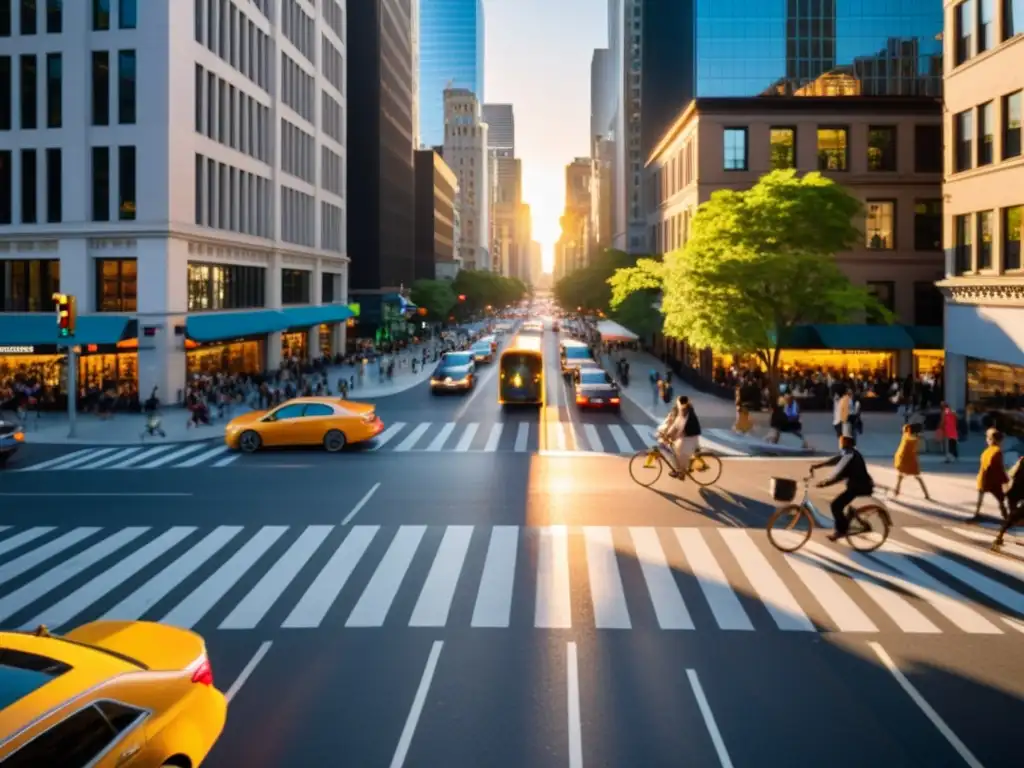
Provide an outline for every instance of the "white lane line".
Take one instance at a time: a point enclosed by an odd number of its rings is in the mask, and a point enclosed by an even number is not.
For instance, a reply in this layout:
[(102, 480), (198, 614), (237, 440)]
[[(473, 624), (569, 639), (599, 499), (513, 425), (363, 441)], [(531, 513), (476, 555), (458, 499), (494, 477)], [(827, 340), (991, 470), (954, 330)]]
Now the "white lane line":
[(538, 531), (539, 539), (537, 573), (537, 591), (535, 613), (535, 627), (552, 629), (557, 628), (567, 629), (572, 627), (570, 568), (568, 545), (568, 528), (564, 525), (554, 525), (542, 528)]
[(455, 452), (468, 452), (479, 428), (479, 423), (469, 423), (466, 427), (458, 443), (455, 448)]
[(426, 532), (426, 525), (400, 527), (370, 580), (346, 621), (346, 627), (382, 627), (419, 546)]
[(605, 448), (595, 425), (591, 423), (587, 423), (583, 425), (586, 438), (591, 451), (605, 452)]
[(225, 697), (229, 703), (232, 701), (252, 674), (270, 649), (272, 645), (272, 641), (264, 641), (257, 650), (254, 655), (242, 670), (225, 694)]
[(630, 527), (630, 534), (633, 541), (637, 559), (640, 563), (642, 571), (660, 628), (664, 630), (694, 630), (695, 626), (676, 583), (665, 553), (659, 539), (657, 529), (649, 527)]
[(443, 641), (434, 641), (429, 655), (416, 693), (408, 716), (389, 768), (403, 768), (406, 759), (435, 673), (443, 646)]
[(416, 444), (429, 429), (433, 424), (429, 422), (419, 424), (401, 443), (399, 443), (393, 450), (397, 452), (407, 452), (412, 450)]
[(73, 459), (87, 456), (87, 460), (94, 457), (94, 453), (95, 449), (90, 448), (82, 449), (27, 467), (15, 470), (19, 472), (27, 472), (43, 470)]
[(496, 452), (498, 448), (503, 431), (504, 424), (501, 421), (493, 425), (484, 449), (485, 452)]
[(412, 614), (409, 627), (444, 627), (448, 619), (459, 578), (463, 568), (473, 534), (473, 525), (455, 525), (447, 527)]
[(374, 445), (370, 450), (375, 451), (381, 449), (406, 427), (406, 423), (402, 422), (396, 422), (388, 427), (374, 439)]
[(124, 459), (140, 450), (138, 447), (129, 447), (112, 454), (91, 462), (83, 464), (79, 464), (75, 469), (80, 471), (85, 470), (91, 470), (101, 468), (120, 460)]
[(709, 606), (720, 628), (724, 630), (734, 630), (753, 631), (753, 624), (744, 610), (740, 601), (703, 537), (700, 529), (675, 528), (674, 531), (682, 549), (691, 572), (695, 576)]
[(611, 424), (609, 429), (615, 442), (619, 452), (623, 454), (628, 454), (634, 452), (633, 447), (622, 427), (617, 424)]
[[(175, 465), (175, 468), (188, 468), (197, 466), (222, 454), (229, 450), (228, 445), (220, 445), (216, 447)], [(232, 457), (237, 457), (237, 453)]]
[(194, 444), (183, 446), (183, 448), (166, 455), (162, 456), (139, 467), (139, 469), (151, 469), (159, 467), (172, 462), (177, 459), (188, 455), (203, 447), (202, 444)]
[(583, 764), (581, 712), (578, 654), (578, 650), (576, 642), (570, 640), (567, 644), (567, 664), (568, 734), (569, 768), (582, 768)]
[(443, 450), (445, 444), (455, 429), (457, 423), (449, 422), (443, 426), (441, 430), (438, 434), (424, 450), (432, 452), (439, 452)]
[(590, 587), (595, 616), (595, 626), (600, 629), (631, 629), (631, 622), (618, 562), (612, 528), (605, 526), (586, 526), (584, 531)]
[(733, 764), (730, 757), (697, 673), (695, 669), (687, 669), (687, 676), (700, 711), (722, 768), (732, 768)]
[(501, 525), (493, 527), (483, 569), (471, 623), (471, 627), (508, 628), (510, 621), (519, 537), (519, 527)]
[(530, 426), (528, 422), (521, 422), (517, 427), (517, 432), (513, 451), (522, 453), (528, 451), (528, 445)]
[(174, 448), (174, 444), (157, 446), (143, 451), (129, 458), (110, 466), (109, 469), (140, 469), (145, 468), (137, 466), (140, 462), (163, 453)]
[(241, 454), (239, 453), (235, 453), (219, 460), (212, 465), (215, 468), (219, 468), (227, 466), (233, 463), (239, 459)]
[(982, 764), (929, 704), (898, 667), (882, 646), (876, 642), (869, 642), (868, 645), (879, 659), (881, 663), (892, 675), (899, 685), (953, 748), (965, 763), (972, 768), (985, 768)]
[(565, 433), (562, 427), (562, 421), (547, 421), (548, 446), (555, 445), (554, 450), (563, 452), (567, 451), (567, 446)]
[(360, 499), (348, 514), (342, 521), (341, 525), (343, 526), (348, 524), (361, 510), (370, 500), (380, 487), (382, 483), (378, 482)]

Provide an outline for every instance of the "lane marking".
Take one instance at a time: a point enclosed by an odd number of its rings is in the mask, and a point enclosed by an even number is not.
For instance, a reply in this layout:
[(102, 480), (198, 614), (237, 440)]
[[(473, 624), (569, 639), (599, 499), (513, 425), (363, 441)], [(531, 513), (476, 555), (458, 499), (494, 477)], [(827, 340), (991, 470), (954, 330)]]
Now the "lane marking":
[(513, 451), (522, 453), (527, 451), (528, 445), (530, 426), (529, 422), (520, 422), (517, 427), (517, 431)]
[(581, 713), (578, 659), (578, 651), (576, 642), (570, 640), (567, 644), (567, 682), (568, 704), (568, 736), (569, 764), (570, 768), (583, 768)]
[(447, 527), (414, 609), (408, 627), (444, 627), (447, 623), (459, 578), (461, 574), (473, 535), (473, 525), (454, 525)]
[(496, 452), (503, 432), (504, 424), (503, 422), (498, 422), (493, 425), (483, 452)]
[(564, 524), (544, 527), (538, 531), (539, 539), (537, 559), (536, 586), (535, 627), (551, 629), (569, 629), (572, 625), (570, 572), (568, 529)]
[(175, 468), (188, 468), (197, 466), (230, 450), (227, 445), (221, 445), (208, 450), (185, 461), (175, 464)]
[(495, 364), (481, 377), (478, 378), (470, 395), (466, 398), (454, 417), (454, 421), (458, 421), (466, 412), (485, 387), (497, 374), (499, 366)]
[(0, 496), (9, 497), (123, 497), (127, 498), (142, 497), (192, 497), (194, 493), (176, 492), (143, 492), (139, 493), (125, 492), (36, 492), (32, 493), (26, 492), (11, 492), (7, 493), (0, 493)]
[(367, 450), (372, 451), (377, 451), (381, 449), (406, 427), (406, 423), (402, 422), (395, 422), (374, 438), (374, 445)]
[(348, 514), (342, 521), (341, 525), (343, 526), (347, 525), (370, 500), (381, 486), (381, 482), (378, 482), (360, 499)]
[(471, 627), (508, 628), (510, 621), (519, 537), (519, 526), (501, 526), (492, 527), (489, 545), (486, 555), (471, 623)]
[(455, 449), (456, 452), (467, 452), (469, 451), (474, 438), (479, 428), (479, 423), (474, 422), (467, 425)]
[(416, 444), (429, 429), (433, 425), (430, 421), (418, 425), (401, 443), (396, 446), (393, 450), (397, 452), (407, 452), (412, 450)]
[(660, 628), (664, 630), (694, 630), (695, 626), (676, 583), (656, 529), (648, 527), (631, 527), (629, 530), (648, 590)]
[(699, 529), (674, 528), (674, 532), (686, 559), (711, 610), (719, 627), (724, 630), (753, 631), (754, 627), (721, 567), (708, 546)]
[(985, 768), (982, 764), (929, 704), (897, 666), (882, 646), (876, 642), (869, 642), (868, 645), (878, 658), (882, 664), (892, 675), (899, 685), (954, 749), (966, 764), (972, 768)]
[(74, 451), (46, 461), (23, 468), (14, 471), (20, 472), (37, 471), (43, 470), (73, 459), (87, 456), (87, 460), (93, 457), (93, 448), (85, 448)]
[(383, 625), (426, 531), (426, 525), (417, 526), (401, 526), (348, 618), (345, 627), (379, 627)]
[(449, 422), (444, 425), (440, 431), (431, 442), (424, 450), (431, 452), (438, 452), (442, 451), (446, 442), (456, 428), (456, 422)]
[(423, 710), (427, 695), (438, 664), (439, 657), (444, 645), (443, 641), (434, 641), (429, 655), (407, 719), (389, 768), (402, 768), (405, 763), (411, 744), (414, 735)]
[(631, 629), (631, 622), (620, 571), (618, 565), (617, 555), (612, 528), (605, 526), (586, 526), (583, 530), (585, 539), (589, 582), (595, 617), (595, 624), (598, 629)]
[(696, 671), (692, 669), (687, 669), (687, 676), (700, 711), (713, 744), (722, 768), (732, 768), (733, 764), (727, 750), (723, 739)]
[(225, 694), (226, 700), (230, 703), (255, 670), (258, 665), (266, 655), (272, 646), (272, 641), (264, 641), (233, 683), (229, 688)]
[(187, 455), (203, 448), (202, 444), (193, 443), (180, 448), (176, 451), (162, 456), (138, 467), (140, 469), (150, 469), (157, 468), (174, 461)]

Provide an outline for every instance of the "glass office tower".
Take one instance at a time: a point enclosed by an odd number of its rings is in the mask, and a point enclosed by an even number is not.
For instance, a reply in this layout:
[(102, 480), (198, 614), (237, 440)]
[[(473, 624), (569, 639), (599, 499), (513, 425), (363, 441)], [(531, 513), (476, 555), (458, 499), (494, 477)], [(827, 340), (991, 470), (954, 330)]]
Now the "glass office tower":
[(419, 0), (419, 128), (420, 142), (427, 146), (444, 144), (444, 107), (443, 92), (447, 87), (464, 88), (473, 92), (480, 103), (484, 103), (484, 19), (483, 0)]

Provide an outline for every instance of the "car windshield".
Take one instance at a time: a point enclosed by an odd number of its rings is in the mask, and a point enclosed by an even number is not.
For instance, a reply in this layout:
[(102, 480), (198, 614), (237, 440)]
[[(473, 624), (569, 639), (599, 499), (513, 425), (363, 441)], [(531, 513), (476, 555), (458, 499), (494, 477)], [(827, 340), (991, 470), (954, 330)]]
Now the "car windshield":
[(565, 355), (568, 360), (584, 360), (590, 357), (589, 349), (585, 347), (580, 347), (570, 346), (565, 348)]
[(473, 351), (483, 351), (490, 352), (491, 346), (490, 342), (479, 342), (473, 345)]
[(469, 365), (471, 361), (471, 355), (468, 353), (449, 353), (444, 356), (441, 364), (445, 367), (456, 367)]
[(581, 383), (587, 385), (607, 384), (607, 378), (604, 371), (594, 369), (596, 370), (582, 370), (580, 379)]

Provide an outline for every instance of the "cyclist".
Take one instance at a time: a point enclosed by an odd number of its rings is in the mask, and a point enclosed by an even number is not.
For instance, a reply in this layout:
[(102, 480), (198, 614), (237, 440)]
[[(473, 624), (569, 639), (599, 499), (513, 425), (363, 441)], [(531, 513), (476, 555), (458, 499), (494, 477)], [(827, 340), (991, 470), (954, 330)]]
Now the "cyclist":
[(685, 479), (690, 457), (699, 440), (702, 432), (699, 420), (687, 396), (681, 395), (676, 400), (668, 415), (657, 431), (658, 440), (671, 449), (674, 460), (674, 468), (670, 473), (671, 477)]
[(849, 535), (849, 520), (845, 510), (856, 498), (870, 496), (874, 493), (874, 482), (870, 475), (865, 460), (856, 448), (856, 441), (852, 435), (844, 434), (839, 439), (840, 453), (826, 461), (811, 466), (812, 471), (828, 467), (836, 467), (830, 477), (818, 483), (816, 487), (823, 488), (845, 481), (846, 489), (835, 497), (831, 504), (831, 510), (835, 525), (835, 532), (828, 537), (832, 541), (836, 541)]

